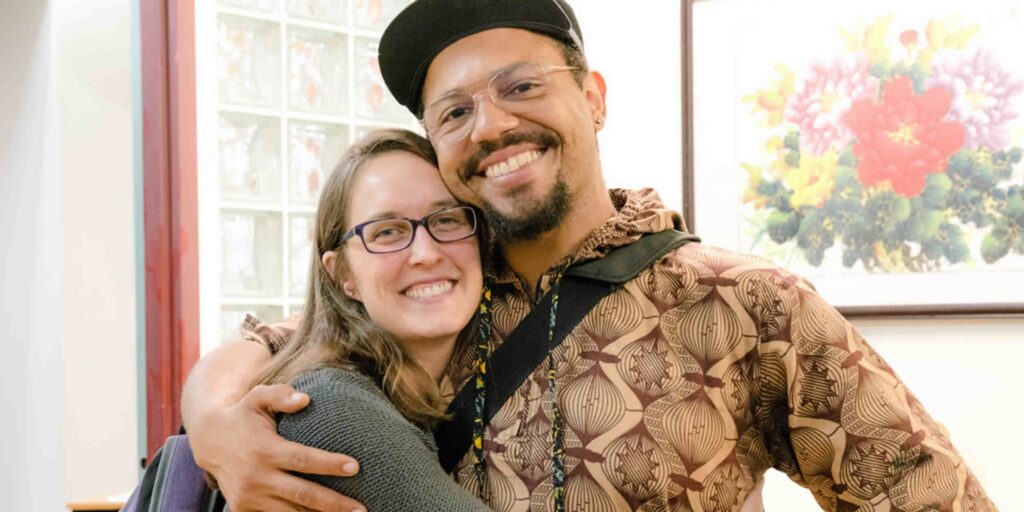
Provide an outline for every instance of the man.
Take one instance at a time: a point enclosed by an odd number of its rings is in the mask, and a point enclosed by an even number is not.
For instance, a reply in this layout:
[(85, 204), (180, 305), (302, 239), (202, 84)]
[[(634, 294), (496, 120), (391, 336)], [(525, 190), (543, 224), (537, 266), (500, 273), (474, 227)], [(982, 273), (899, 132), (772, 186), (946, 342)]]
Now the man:
[[(739, 510), (772, 466), (811, 490), (821, 507), (831, 510), (995, 509), (941, 429), (860, 336), (801, 279), (756, 258), (691, 243), (669, 253), (599, 303), (501, 407), (484, 433), (485, 466), (464, 455), (454, 474), (461, 484), (476, 492), (475, 468), (485, 470), (487, 502), (496, 510)], [(498, 237), (500, 256), (492, 277), (494, 346), (499, 346), (546, 293), (557, 288), (567, 266), (600, 259), (616, 248), (631, 245), (646, 234), (682, 227), (678, 215), (665, 209), (652, 192), (606, 191), (595, 136), (605, 123), (605, 85), (601, 75), (587, 69), (577, 22), (565, 0), (419, 0), (400, 14), (382, 37), (380, 59), (386, 82), (397, 99), (420, 117), (437, 152), (442, 178), (456, 197), (483, 208)], [(182, 407), (199, 463), (217, 477), (234, 510), (357, 509), (358, 504), (281, 471), (343, 475), (357, 470), (357, 461), (292, 445), (274, 437), (273, 412), (294, 412), (306, 404), (286, 387), (247, 389), (248, 378), (289, 335), (289, 325), (266, 326), (254, 321), (245, 329), (256, 343), (229, 345), (206, 357), (192, 374)], [(551, 450), (557, 431), (563, 450)]]

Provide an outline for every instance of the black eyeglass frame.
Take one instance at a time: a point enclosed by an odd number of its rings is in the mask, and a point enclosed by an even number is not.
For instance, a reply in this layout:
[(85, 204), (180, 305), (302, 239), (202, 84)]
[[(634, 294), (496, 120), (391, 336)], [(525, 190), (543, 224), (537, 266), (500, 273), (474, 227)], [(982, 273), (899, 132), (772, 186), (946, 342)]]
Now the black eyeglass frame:
[[(366, 251), (372, 254), (389, 254), (403, 251), (412, 245), (418, 231), (418, 227), (422, 225), (430, 237), (435, 241), (442, 244), (461, 241), (475, 236), (479, 229), (479, 225), (476, 210), (469, 206), (460, 205), (442, 208), (434, 211), (419, 219), (413, 219), (399, 216), (373, 219), (358, 224), (343, 234), (339, 244), (343, 244), (353, 237), (358, 237)], [(363, 229), (373, 223), (390, 220), (404, 220), (412, 224), (412, 231), (407, 244), (399, 248), (383, 251), (371, 249), (363, 237)], [(468, 210), (472, 228), (470, 233), (457, 239), (445, 240), (439, 239), (431, 230), (428, 222), (430, 218), (436, 215), (455, 210)]]

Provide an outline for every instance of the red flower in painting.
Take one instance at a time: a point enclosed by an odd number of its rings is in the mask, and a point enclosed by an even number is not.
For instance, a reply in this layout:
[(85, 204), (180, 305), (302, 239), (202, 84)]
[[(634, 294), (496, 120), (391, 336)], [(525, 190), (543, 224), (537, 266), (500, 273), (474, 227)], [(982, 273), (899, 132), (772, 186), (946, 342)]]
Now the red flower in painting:
[(926, 174), (945, 172), (948, 158), (964, 144), (964, 127), (958, 122), (942, 122), (951, 107), (951, 96), (945, 88), (935, 87), (919, 96), (915, 95), (910, 78), (900, 77), (885, 85), (881, 102), (861, 100), (854, 103), (847, 114), (846, 121), (857, 139), (852, 151), (859, 160), (859, 176), (865, 187), (888, 181), (896, 193), (908, 198), (919, 195), (924, 187)]

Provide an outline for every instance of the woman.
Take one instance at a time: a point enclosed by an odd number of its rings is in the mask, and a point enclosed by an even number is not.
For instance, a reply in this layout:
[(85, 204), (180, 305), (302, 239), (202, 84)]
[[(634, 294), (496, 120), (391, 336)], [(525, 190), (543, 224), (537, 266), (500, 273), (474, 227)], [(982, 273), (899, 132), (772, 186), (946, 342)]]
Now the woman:
[(297, 331), (259, 379), (260, 384), (289, 383), (312, 398), (309, 406), (299, 413), (279, 417), (278, 431), (287, 439), (369, 461), (355, 477), (344, 478), (303, 475), (358, 500), (374, 511), (417, 510), (485, 511), (489, 508), (461, 488), (439, 467), (430, 428), (445, 415), (440, 383), (445, 379), (461, 380), (454, 373), (471, 348), (472, 322), (482, 288), (480, 225), (474, 209), (459, 204), (441, 182), (429, 141), (403, 130), (381, 130), (371, 134), (351, 148), (324, 185), (316, 218), (316, 247), (311, 263), (304, 315)]

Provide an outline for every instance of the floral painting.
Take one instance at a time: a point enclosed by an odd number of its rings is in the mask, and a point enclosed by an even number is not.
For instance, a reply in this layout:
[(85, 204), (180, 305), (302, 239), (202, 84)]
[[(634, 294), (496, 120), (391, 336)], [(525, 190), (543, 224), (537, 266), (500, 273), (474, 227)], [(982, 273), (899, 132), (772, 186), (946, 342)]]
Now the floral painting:
[[(708, 225), (736, 229), (732, 241), (741, 251), (762, 254), (827, 284), (847, 282), (828, 291), (847, 303), (840, 290), (870, 283), (897, 287), (955, 274), (965, 284), (986, 271), (994, 284), (1008, 289), (1006, 277), (1019, 280), (1015, 288), (978, 296), (975, 302), (1004, 301), (1024, 303), (1024, 75), (1017, 49), (1024, 47), (1020, 11), (1014, 2), (991, 2), (979, 16), (979, 6), (934, 3), (864, 4), (815, 19), (815, 8), (766, 10), (763, 2), (754, 11), (727, 18), (725, 12), (751, 3), (738, 1), (706, 1), (694, 5), (696, 228)], [(735, 211), (729, 224), (721, 223), (721, 207), (713, 203), (702, 208), (701, 179), (714, 173), (708, 183), (721, 183), (733, 176), (730, 187), (717, 187), (715, 193), (732, 190)], [(701, 61), (701, 47), (716, 43), (736, 56), (731, 71), (719, 62)], [(715, 113), (702, 105), (720, 105), (735, 115), (734, 131), (726, 135), (727, 123), (714, 119)], [(939, 298), (930, 292), (919, 298), (896, 299), (899, 306), (935, 300), (948, 303), (960, 301), (953, 293)], [(701, 87), (703, 69), (726, 79), (733, 87)], [(706, 36), (713, 27), (701, 26), (702, 16), (709, 23), (729, 23), (733, 34)], [(756, 36), (773, 16), (779, 17), (773, 38), (756, 41)], [(717, 130), (730, 142), (710, 140)], [(871, 299), (849, 299), (852, 306)], [(719, 156), (702, 156), (703, 151), (716, 151)]]

